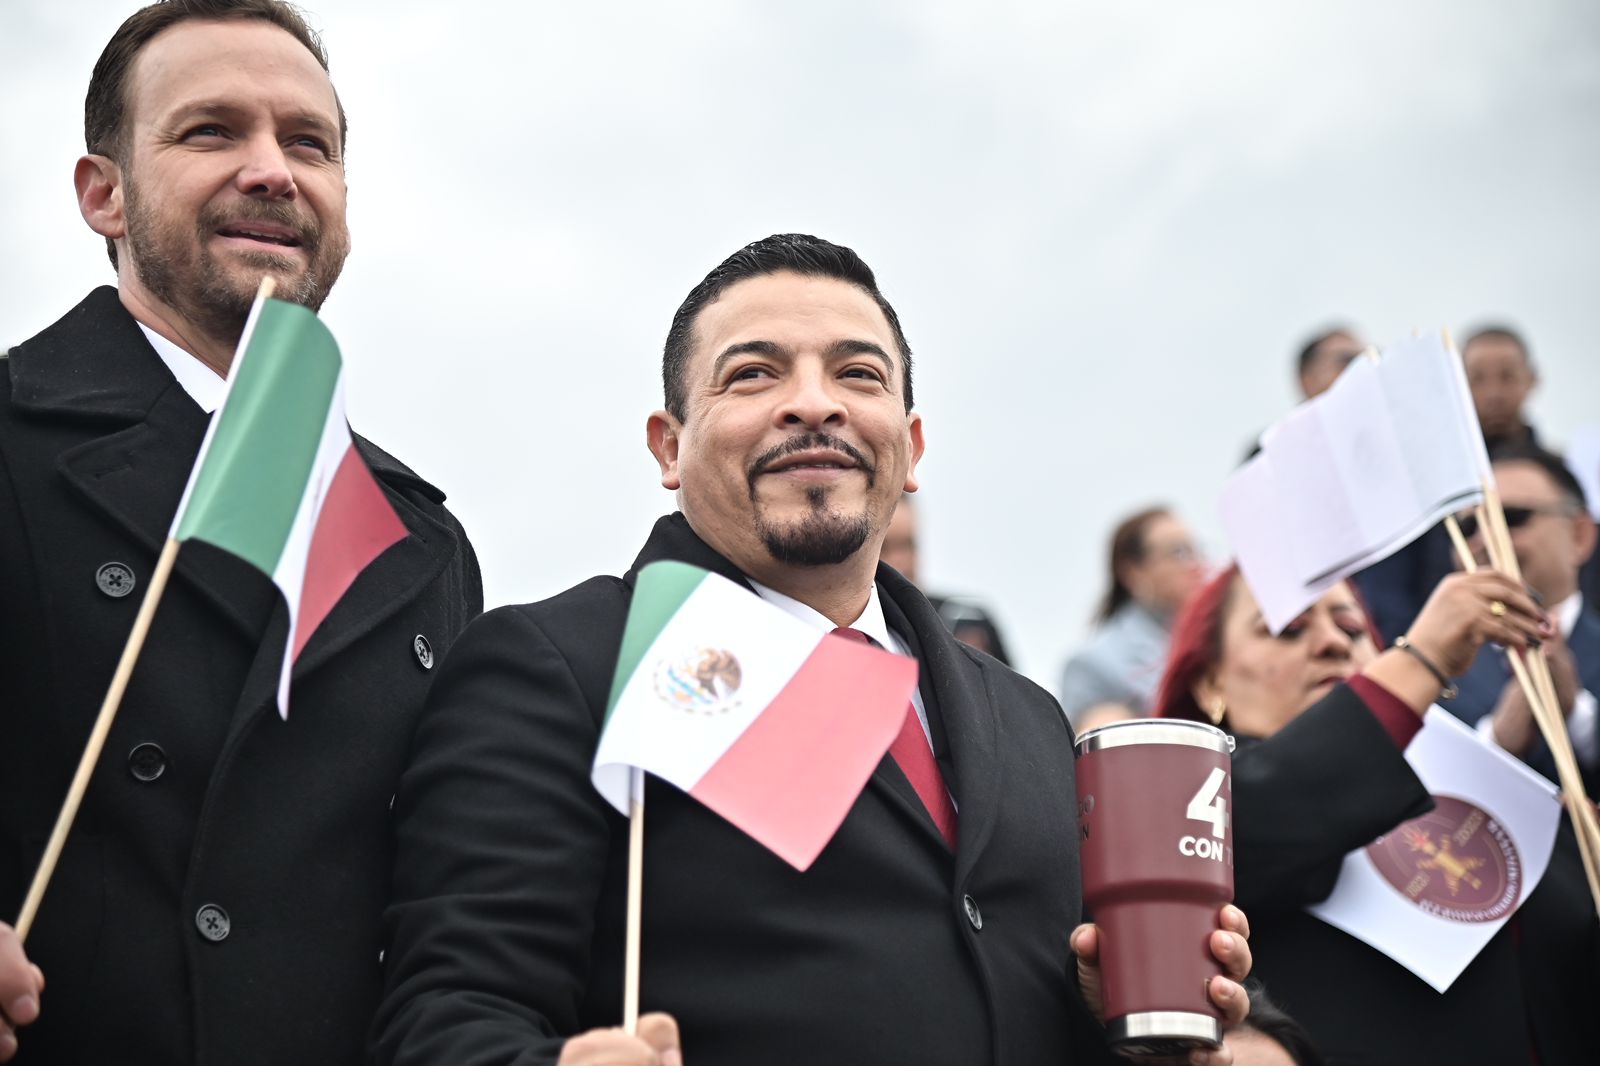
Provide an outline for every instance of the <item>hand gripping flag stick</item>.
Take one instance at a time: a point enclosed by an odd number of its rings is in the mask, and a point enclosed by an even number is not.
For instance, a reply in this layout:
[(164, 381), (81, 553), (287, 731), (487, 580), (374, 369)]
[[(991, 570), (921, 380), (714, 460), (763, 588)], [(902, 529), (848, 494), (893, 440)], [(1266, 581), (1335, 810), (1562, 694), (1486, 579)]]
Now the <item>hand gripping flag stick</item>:
[[(1566, 793), (1568, 813), (1573, 823), (1587, 879), (1596, 908), (1600, 912), (1600, 833), (1600, 825), (1585, 791), (1549, 671), (1548, 662), (1541, 649), (1525, 655), (1514, 648), (1507, 648), (1507, 659), (1537, 724), (1555, 760), (1562, 789)], [(1520, 574), (1493, 480), (1485, 479), (1485, 504), (1477, 507), (1479, 524), (1494, 567), (1520, 581)], [(1462, 569), (1471, 574), (1479, 568), (1454, 515), (1444, 521)]]

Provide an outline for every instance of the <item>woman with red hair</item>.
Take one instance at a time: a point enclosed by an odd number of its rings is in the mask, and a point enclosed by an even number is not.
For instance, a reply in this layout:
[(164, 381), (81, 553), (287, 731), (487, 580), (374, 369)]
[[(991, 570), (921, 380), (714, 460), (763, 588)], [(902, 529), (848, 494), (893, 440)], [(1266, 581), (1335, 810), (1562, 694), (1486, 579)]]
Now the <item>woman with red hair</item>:
[(1217, 723), (1237, 738), (1233, 777), (1236, 901), (1251, 917), (1255, 972), (1279, 1003), (1310, 1030), (1330, 1063), (1593, 1063), (1596, 1039), (1585, 1014), (1599, 1000), (1600, 936), (1570, 834), (1522, 907), (1443, 995), (1380, 952), (1304, 911), (1331, 893), (1345, 855), (1433, 807), (1432, 800), (1402, 755), (1428, 709), (1487, 641), (1524, 648), (1551, 634), (1550, 622), (1519, 586), (1494, 571), (1452, 575), (1440, 583), (1406, 634), (1384, 651), (1357, 595), (1347, 583), (1334, 587), (1278, 634), (1271, 633), (1236, 566), (1197, 591), (1178, 619), (1157, 713)]

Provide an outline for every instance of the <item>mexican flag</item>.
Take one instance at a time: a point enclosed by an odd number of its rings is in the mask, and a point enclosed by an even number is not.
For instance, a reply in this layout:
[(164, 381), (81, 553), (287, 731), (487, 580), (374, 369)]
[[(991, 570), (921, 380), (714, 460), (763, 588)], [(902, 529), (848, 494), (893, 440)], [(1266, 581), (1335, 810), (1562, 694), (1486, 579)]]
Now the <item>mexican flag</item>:
[(723, 577), (679, 562), (658, 562), (638, 574), (592, 776), (595, 787), (617, 809), (627, 815), (632, 768), (649, 772), (683, 789), (801, 871), (807, 869), (834, 834), (903, 724), (918, 675), (916, 661), (816, 629)]
[(172, 526), (171, 539), (201, 539), (236, 555), (268, 574), (286, 598), (291, 626), (277, 693), (279, 713), (287, 718), (289, 678), (293, 663), (316, 629), (364, 567), (408, 533), (357, 451), (346, 419), (341, 357), (331, 334), (312, 311), (298, 305), (267, 299), (258, 300), (246, 325), (221, 406), (212, 420)]

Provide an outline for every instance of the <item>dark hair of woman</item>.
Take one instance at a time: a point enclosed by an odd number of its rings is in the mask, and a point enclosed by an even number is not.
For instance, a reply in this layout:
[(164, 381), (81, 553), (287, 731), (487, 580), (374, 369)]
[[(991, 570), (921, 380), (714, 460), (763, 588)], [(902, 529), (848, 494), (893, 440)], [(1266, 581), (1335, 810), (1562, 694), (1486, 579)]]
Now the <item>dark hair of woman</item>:
[(1125, 566), (1142, 562), (1147, 549), (1146, 538), (1147, 527), (1154, 519), (1170, 514), (1170, 508), (1159, 506), (1140, 511), (1123, 520), (1112, 533), (1109, 560), (1108, 589), (1096, 610), (1094, 617), (1097, 622), (1104, 623), (1133, 598), (1131, 592), (1121, 578), (1121, 571)]

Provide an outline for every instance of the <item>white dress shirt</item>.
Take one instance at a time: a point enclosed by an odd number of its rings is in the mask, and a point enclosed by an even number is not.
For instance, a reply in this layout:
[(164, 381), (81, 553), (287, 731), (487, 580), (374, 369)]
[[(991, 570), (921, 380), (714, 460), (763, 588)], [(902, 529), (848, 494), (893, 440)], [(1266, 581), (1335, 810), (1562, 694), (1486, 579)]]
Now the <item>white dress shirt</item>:
[[(868, 601), (861, 615), (848, 627), (865, 634), (885, 649), (908, 658), (912, 657), (906, 644), (888, 628), (875, 582), (871, 587)], [(838, 627), (824, 615), (802, 602), (763, 585), (747, 577), (746, 579), (761, 598), (814, 627), (829, 632)], [(922, 698), (918, 689), (913, 689), (912, 702), (924, 733), (932, 747), (931, 732)]]
[(212, 415), (220, 404), (225, 388), (226, 380), (202, 361), (141, 322), (139, 326), (151, 345), (185, 391), (204, 412)]

